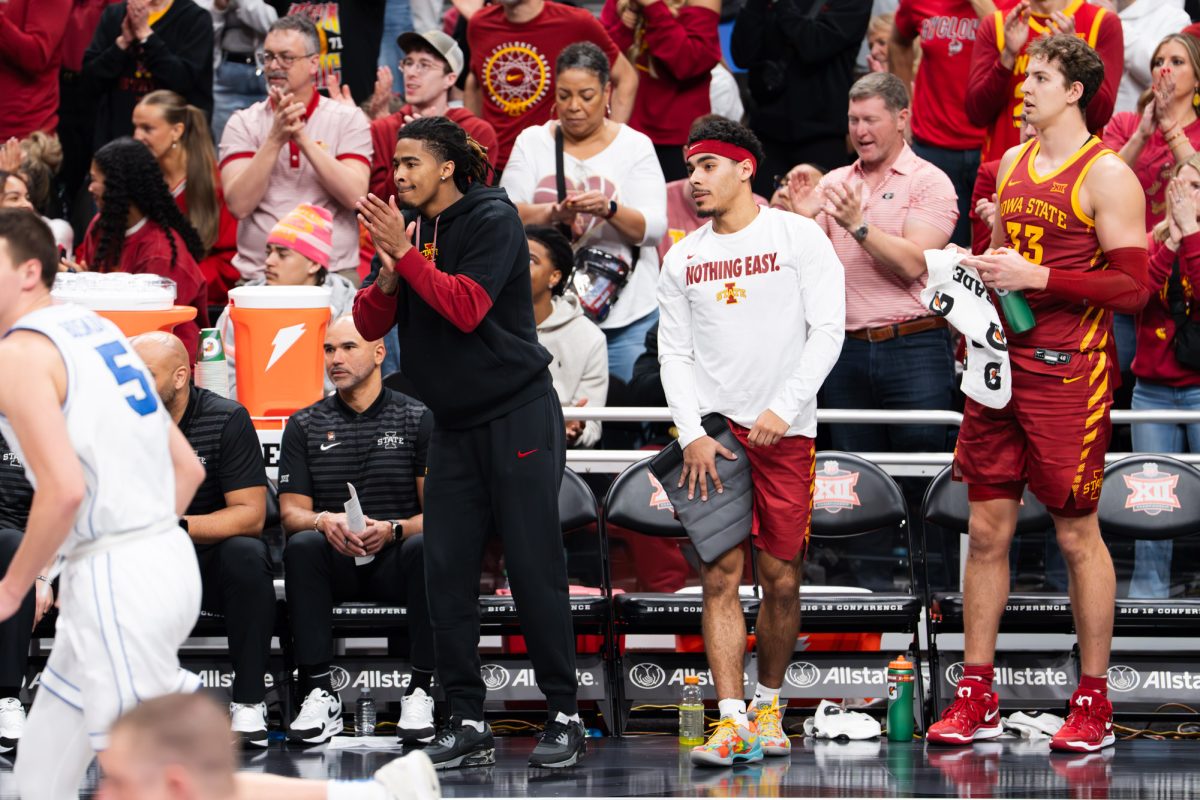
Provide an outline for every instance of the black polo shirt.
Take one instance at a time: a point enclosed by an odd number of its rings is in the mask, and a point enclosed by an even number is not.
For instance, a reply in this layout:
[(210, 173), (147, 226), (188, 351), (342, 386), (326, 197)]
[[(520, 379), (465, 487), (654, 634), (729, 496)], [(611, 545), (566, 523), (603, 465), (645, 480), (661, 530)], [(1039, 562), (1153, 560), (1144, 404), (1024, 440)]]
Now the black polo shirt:
[(405, 519), (422, 512), (416, 493), (416, 478), (424, 476), (433, 420), (427, 408), (406, 395), (384, 388), (377, 399), (359, 415), (335, 393), (292, 415), (283, 433), (279, 466), (279, 491), (312, 497), (314, 510), (340, 512), (350, 495), (346, 483), (354, 484), (365, 516), (376, 520)]
[(0, 528), (10, 528), (23, 531), (26, 526), (33, 495), (33, 488), (26, 478), (23, 464), (18, 457), (10, 448), (4, 438), (0, 435)]
[(243, 406), (206, 389), (191, 387), (186, 409), (178, 425), (206, 470), (206, 476), (187, 510), (187, 515), (202, 515), (212, 513), (226, 508), (225, 493), (267, 484), (261, 445), (248, 413)]

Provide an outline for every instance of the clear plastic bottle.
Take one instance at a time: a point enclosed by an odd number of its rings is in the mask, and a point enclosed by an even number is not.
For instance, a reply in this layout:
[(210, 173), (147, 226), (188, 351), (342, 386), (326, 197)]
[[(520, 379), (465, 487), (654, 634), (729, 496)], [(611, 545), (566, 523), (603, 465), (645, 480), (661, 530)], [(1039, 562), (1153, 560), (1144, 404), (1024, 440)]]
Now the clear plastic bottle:
[(698, 676), (686, 676), (679, 707), (679, 744), (692, 746), (704, 744), (704, 706)]
[(355, 727), (357, 737), (374, 736), (376, 723), (376, 705), (369, 689), (364, 687), (356, 702)]

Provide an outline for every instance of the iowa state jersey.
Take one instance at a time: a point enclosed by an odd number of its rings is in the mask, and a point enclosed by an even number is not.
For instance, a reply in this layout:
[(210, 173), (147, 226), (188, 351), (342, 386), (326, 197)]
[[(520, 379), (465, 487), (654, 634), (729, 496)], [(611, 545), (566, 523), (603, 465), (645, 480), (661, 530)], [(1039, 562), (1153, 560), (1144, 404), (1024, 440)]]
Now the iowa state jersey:
[[(1099, 245), (1094, 220), (1085, 214), (1079, 202), (1079, 193), (1088, 172), (1099, 157), (1114, 154), (1094, 136), (1060, 167), (1048, 175), (1039, 175), (1034, 167), (1039, 144), (1033, 139), (1023, 147), (998, 188), (997, 220), (1003, 227), (1005, 244), (1033, 263), (1055, 270), (1096, 271), (1107, 269), (1108, 263)], [(1010, 347), (1016, 350), (1042, 348), (1071, 353), (1103, 351), (1109, 343), (1113, 314), (1103, 308), (1067, 301), (1043, 291), (1026, 291), (1025, 295), (1036, 320), (1035, 328), (1022, 334), (1014, 334), (1005, 326)]]
[[(74, 547), (107, 536), (158, 529), (165, 530), (175, 525), (175, 473), (169, 450), (169, 431), (172, 424), (157, 395), (153, 378), (115, 324), (76, 304), (55, 304), (22, 316), (12, 329), (39, 332), (51, 340), (64, 361), (68, 390), (62, 407), (71, 444), (82, 465), (87, 490), (61, 554), (68, 555)], [(9, 419), (0, 415), (0, 432), (21, 461), (27, 463)], [(36, 490), (36, 478), (27, 470), (27, 475)]]

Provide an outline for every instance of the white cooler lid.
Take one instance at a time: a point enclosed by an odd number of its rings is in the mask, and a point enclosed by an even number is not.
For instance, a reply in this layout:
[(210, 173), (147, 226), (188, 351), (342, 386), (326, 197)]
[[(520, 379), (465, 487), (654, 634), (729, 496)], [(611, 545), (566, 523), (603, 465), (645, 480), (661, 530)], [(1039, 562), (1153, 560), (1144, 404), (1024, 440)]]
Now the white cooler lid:
[(275, 309), (330, 308), (332, 293), (328, 287), (310, 286), (245, 286), (232, 289), (228, 294), (234, 308)]

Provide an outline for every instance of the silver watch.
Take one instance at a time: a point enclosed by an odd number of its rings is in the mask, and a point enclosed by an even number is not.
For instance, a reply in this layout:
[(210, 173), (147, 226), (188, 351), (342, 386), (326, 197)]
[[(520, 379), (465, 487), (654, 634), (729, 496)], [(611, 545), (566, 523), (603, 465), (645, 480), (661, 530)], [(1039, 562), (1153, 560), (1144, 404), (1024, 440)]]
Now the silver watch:
[(868, 234), (869, 228), (868, 224), (864, 221), (857, 227), (850, 231), (851, 234), (855, 241), (861, 244), (864, 241)]

